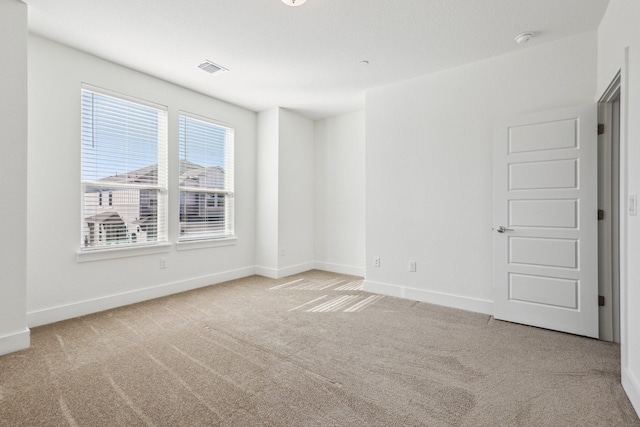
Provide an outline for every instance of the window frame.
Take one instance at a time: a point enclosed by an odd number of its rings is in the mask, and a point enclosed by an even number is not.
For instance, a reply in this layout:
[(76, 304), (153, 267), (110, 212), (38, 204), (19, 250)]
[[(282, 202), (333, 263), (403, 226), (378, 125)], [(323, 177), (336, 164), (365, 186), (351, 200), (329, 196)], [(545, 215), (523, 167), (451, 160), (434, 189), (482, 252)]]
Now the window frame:
[[(165, 252), (169, 246), (168, 203), (168, 132), (169, 108), (166, 106), (95, 86), (83, 83), (80, 92), (80, 115), (81, 119), (80, 132), (80, 181), (81, 185), (80, 200), (81, 209), (80, 226), (80, 249), (77, 254), (78, 261), (90, 261), (105, 258), (114, 258), (142, 254), (140, 250), (154, 248), (151, 252)], [(94, 117), (90, 117), (90, 125), (85, 120), (85, 97), (87, 93), (155, 110), (157, 114), (157, 183), (136, 183), (102, 182), (98, 179), (85, 179), (85, 135), (87, 131), (93, 132), (96, 122)], [(105, 238), (104, 244), (97, 244), (89, 246), (86, 232), (88, 227), (87, 216), (94, 213), (87, 213), (86, 194), (87, 189), (93, 189), (99, 193), (99, 209), (105, 210), (114, 209), (114, 203), (115, 193), (119, 190), (150, 190), (157, 193), (156, 232), (155, 240), (141, 242), (129, 236), (126, 230), (127, 242), (122, 241), (107, 243)], [(93, 224), (96, 229), (100, 228), (98, 224)], [(121, 251), (121, 255), (113, 254)], [(104, 252), (111, 255), (103, 256)]]
[[(177, 117), (178, 127), (178, 189), (179, 193), (178, 210), (178, 235), (177, 244), (179, 249), (219, 246), (225, 246), (236, 241), (235, 224), (235, 128), (227, 123), (207, 117), (185, 111), (180, 110)], [(192, 120), (223, 129), (225, 133), (224, 150), (224, 188), (192, 187), (180, 185), (182, 180), (182, 162), (188, 160), (183, 155), (183, 140), (182, 136), (183, 126), (183, 119), (187, 121)], [(187, 221), (182, 221), (180, 217), (184, 208), (183, 201), (183, 193), (201, 194), (208, 195), (217, 195), (224, 194), (223, 208), (224, 212), (224, 232), (209, 232), (189, 235), (184, 232), (183, 225)]]

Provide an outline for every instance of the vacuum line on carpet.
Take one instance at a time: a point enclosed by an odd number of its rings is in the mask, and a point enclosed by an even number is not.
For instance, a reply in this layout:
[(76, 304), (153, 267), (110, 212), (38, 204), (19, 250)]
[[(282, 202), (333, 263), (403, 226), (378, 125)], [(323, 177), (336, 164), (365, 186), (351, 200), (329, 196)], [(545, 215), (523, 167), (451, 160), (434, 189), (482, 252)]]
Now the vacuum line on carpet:
[(179, 374), (175, 372), (168, 366), (156, 358), (151, 354), (147, 352), (147, 355), (166, 372), (179, 382), (181, 386), (211, 412), (215, 414), (220, 417), (222, 417), (221, 412), (213, 406), (209, 405), (204, 397), (195, 391), (189, 385)]
[(71, 427), (79, 427), (78, 423), (76, 421), (73, 417), (69, 408), (64, 399), (60, 396), (58, 400), (59, 404), (59, 405), (64, 416)]
[(127, 394), (118, 386), (113, 378), (108, 374), (104, 373), (110, 383), (112, 387), (117, 393), (127, 404), (133, 411), (137, 415), (144, 421), (147, 426), (153, 427), (155, 425), (150, 418), (146, 415), (145, 415), (143, 411), (138, 408)]

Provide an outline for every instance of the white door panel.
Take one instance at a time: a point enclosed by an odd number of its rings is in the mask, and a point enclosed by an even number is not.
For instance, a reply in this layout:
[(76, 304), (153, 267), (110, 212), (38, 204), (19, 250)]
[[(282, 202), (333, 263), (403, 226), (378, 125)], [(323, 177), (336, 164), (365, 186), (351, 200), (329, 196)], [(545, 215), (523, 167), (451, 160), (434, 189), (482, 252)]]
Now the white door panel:
[(577, 147), (576, 120), (559, 120), (561, 121), (542, 123), (529, 126), (525, 125), (511, 128), (509, 138), (509, 153), (512, 154), (516, 153)]
[(531, 162), (515, 163), (509, 165), (509, 190), (515, 190), (557, 189), (573, 189), (577, 187), (577, 174), (578, 166), (576, 160), (570, 159), (568, 160), (560, 160)]
[(509, 222), (510, 226), (575, 229), (577, 226), (578, 204), (577, 200), (547, 200), (542, 199), (538, 200), (509, 200)]
[[(541, 113), (513, 119), (499, 128), (494, 149), (494, 291), (495, 318), (593, 337), (598, 337), (597, 272), (597, 161), (596, 105)], [(503, 233), (496, 232), (501, 225), (506, 229)]]
[(566, 268), (574, 269), (578, 268), (579, 263), (578, 254), (578, 241), (570, 239), (558, 239), (530, 237), (519, 237), (507, 236), (509, 248), (509, 256), (508, 260), (509, 264), (522, 264), (536, 266)]
[(578, 309), (578, 281), (574, 280), (535, 276), (516, 274), (509, 274), (510, 298), (512, 300), (542, 304), (574, 309)]

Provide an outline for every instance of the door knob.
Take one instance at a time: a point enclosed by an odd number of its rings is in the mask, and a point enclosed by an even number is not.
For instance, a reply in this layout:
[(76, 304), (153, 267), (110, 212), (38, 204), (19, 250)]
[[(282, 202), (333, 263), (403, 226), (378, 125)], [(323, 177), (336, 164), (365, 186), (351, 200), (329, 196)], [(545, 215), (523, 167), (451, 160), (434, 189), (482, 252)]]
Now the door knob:
[(506, 228), (503, 226), (499, 226), (496, 231), (500, 233), (504, 233), (506, 231), (513, 231), (513, 229)]

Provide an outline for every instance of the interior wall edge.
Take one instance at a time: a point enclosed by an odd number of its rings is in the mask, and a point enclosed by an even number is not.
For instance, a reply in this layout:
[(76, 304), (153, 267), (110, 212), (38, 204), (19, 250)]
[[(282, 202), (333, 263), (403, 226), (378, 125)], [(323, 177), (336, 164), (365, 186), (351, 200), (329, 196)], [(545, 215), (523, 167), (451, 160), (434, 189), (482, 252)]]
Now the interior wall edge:
[(314, 269), (341, 274), (363, 277), (365, 276), (365, 268), (361, 267), (332, 263), (318, 261), (314, 262)]
[[(27, 325), (32, 328), (133, 304), (192, 290), (254, 275), (258, 275), (274, 279), (278, 279), (306, 272), (314, 269), (363, 277), (365, 270), (357, 267), (308, 261), (304, 263), (280, 269), (276, 269), (259, 266), (248, 267), (161, 285), (144, 289), (86, 300), (40, 310), (31, 311), (27, 313)], [(24, 332), (0, 338), (0, 355), (20, 350), (29, 347), (29, 328)]]
[(313, 269), (315, 264), (313, 261), (306, 262), (295, 265), (277, 269), (258, 266), (255, 267), (255, 274), (274, 279), (278, 279), (286, 277), (297, 274), (303, 273)]
[(189, 279), (124, 293), (116, 294), (54, 307), (33, 311), (27, 313), (27, 325), (31, 328), (111, 309), (200, 288), (250, 276), (255, 274), (254, 266)]
[(621, 380), (622, 386), (626, 393), (629, 399), (637, 413), (640, 414), (640, 383), (626, 367), (622, 365), (621, 370)]
[(266, 267), (262, 266), (256, 266), (255, 269), (255, 274), (269, 278), (274, 279), (279, 279), (278, 274), (279, 270), (275, 268)]
[(0, 356), (11, 353), (30, 348), (30, 331), (27, 327), (24, 331), (19, 332), (10, 334), (0, 337)]
[(387, 284), (366, 280), (363, 285), (364, 291), (428, 303), (436, 305), (489, 315), (493, 315), (493, 301), (451, 294), (442, 293), (392, 284)]
[(282, 268), (278, 269), (279, 274), (279, 278), (293, 275), (303, 273), (310, 270), (314, 268), (314, 261), (308, 261), (306, 262), (295, 265)]

